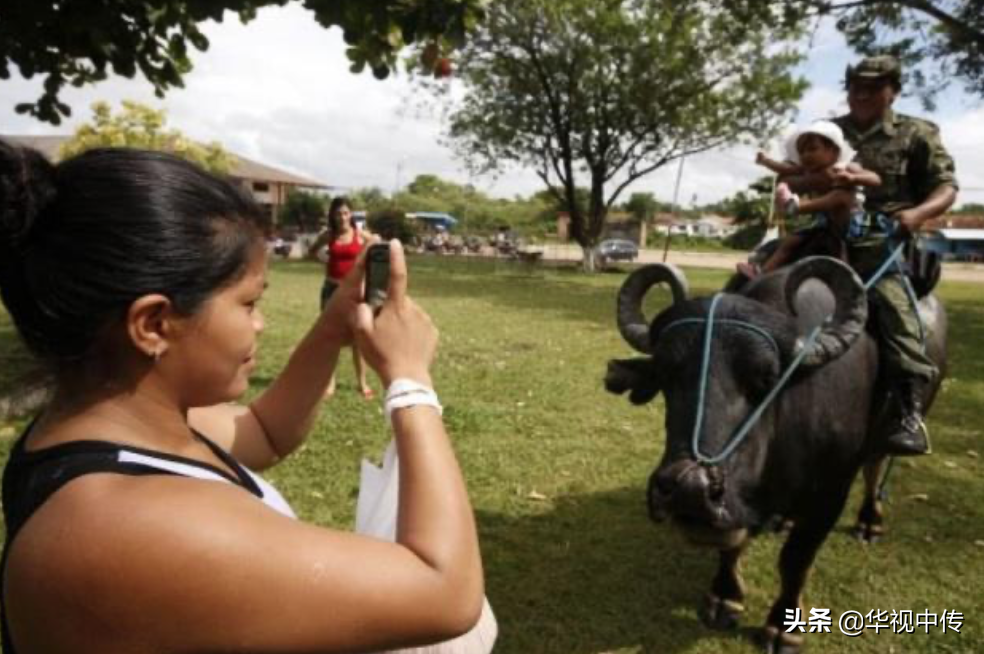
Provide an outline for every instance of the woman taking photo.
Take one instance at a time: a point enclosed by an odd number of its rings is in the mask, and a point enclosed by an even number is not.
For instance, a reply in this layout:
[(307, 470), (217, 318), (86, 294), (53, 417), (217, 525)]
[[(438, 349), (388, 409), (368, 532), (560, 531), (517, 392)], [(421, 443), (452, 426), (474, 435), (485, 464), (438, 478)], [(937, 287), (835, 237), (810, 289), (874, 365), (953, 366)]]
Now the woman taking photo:
[[(131, 654), (364, 651), (443, 640), (469, 630), (482, 606), (483, 580), (474, 522), (462, 477), (443, 426), (429, 371), (438, 340), (434, 325), (406, 294), (406, 267), (399, 243), (392, 243), (390, 295), (377, 316), (361, 301), (362, 261), (358, 261), (269, 388), (246, 406), (231, 403), (247, 390), (265, 320), (258, 304), (267, 283), (261, 212), (238, 188), (170, 155), (125, 149), (93, 150), (52, 166), (39, 153), (0, 143), (0, 295), (28, 349), (53, 373), (54, 398), (14, 445), (3, 476), (3, 503), (7, 532), (0, 571), (3, 654)], [(393, 395), (386, 402), (401, 462), (396, 543), (301, 523), (274, 489), (255, 474), (285, 458), (305, 441), (342, 347), (355, 341)]]
[[(309, 250), (309, 255), (316, 256), (327, 246), (326, 276), (321, 291), (321, 305), (322, 311), (332, 295), (352, 269), (358, 257), (367, 245), (377, 241), (376, 237), (360, 229), (353, 219), (351, 205), (347, 198), (337, 197), (331, 201), (328, 213), (328, 229), (312, 245)], [(374, 398), (374, 393), (367, 383), (364, 359), (360, 353), (357, 344), (352, 344), (353, 359), (357, 377), (359, 391), (366, 400)], [(329, 397), (335, 393), (335, 379), (333, 374), (325, 393), (325, 397)]]

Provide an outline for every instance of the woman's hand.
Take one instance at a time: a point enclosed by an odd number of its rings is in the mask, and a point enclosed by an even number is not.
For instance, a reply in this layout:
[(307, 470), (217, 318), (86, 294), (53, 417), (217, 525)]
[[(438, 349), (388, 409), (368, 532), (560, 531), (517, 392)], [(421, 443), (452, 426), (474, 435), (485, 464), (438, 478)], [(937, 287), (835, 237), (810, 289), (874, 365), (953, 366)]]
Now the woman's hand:
[(398, 240), (391, 240), (390, 245), (390, 277), (387, 297), (378, 315), (374, 317), (371, 308), (363, 302), (358, 305), (352, 327), (357, 344), (366, 361), (380, 376), (386, 387), (396, 378), (410, 378), (431, 387), (429, 368), (435, 356), (438, 339), (438, 332), (427, 314), (407, 296), (407, 269), (402, 246)]
[(364, 248), (350, 271), (340, 283), (323, 310), (320, 322), (323, 337), (336, 341), (341, 345), (347, 345), (352, 342), (353, 336), (351, 326), (358, 307), (363, 300), (363, 283), (365, 272), (365, 261), (366, 249)]

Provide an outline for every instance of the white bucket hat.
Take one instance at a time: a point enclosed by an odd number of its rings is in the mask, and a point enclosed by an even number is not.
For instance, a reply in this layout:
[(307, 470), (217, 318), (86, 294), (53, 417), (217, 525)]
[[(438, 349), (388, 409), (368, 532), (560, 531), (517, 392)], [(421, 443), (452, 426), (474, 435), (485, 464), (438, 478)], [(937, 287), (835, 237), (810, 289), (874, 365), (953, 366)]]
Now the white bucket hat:
[(834, 143), (839, 150), (839, 155), (837, 163), (848, 163), (854, 159), (856, 152), (846, 141), (840, 127), (831, 121), (825, 120), (817, 120), (807, 126), (797, 129), (787, 140), (785, 145), (786, 157), (789, 161), (799, 164), (800, 160), (797, 145), (799, 138), (807, 134), (815, 134), (823, 137)]

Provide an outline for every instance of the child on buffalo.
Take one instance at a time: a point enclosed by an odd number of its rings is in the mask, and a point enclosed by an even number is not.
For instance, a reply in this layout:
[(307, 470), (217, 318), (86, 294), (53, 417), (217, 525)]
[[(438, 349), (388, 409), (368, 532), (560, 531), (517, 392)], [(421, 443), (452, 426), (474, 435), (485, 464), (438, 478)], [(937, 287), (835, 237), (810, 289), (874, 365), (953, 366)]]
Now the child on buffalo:
[(788, 235), (780, 243), (775, 251), (762, 265), (760, 269), (749, 263), (738, 264), (739, 272), (749, 277), (774, 270), (791, 260), (798, 249), (811, 239), (822, 237), (833, 237), (836, 241), (836, 251), (840, 253), (852, 219), (863, 219), (864, 196), (860, 188), (878, 186), (882, 183), (878, 175), (852, 162), (855, 152), (846, 141), (839, 126), (830, 121), (820, 120), (798, 130), (786, 142), (788, 161), (778, 162), (762, 152), (757, 153), (756, 162), (782, 177), (824, 172), (833, 180), (833, 187), (829, 192), (814, 198), (801, 198), (792, 192), (783, 181), (777, 185), (774, 200), (779, 210), (788, 217), (804, 214), (815, 214), (816, 218), (811, 226)]

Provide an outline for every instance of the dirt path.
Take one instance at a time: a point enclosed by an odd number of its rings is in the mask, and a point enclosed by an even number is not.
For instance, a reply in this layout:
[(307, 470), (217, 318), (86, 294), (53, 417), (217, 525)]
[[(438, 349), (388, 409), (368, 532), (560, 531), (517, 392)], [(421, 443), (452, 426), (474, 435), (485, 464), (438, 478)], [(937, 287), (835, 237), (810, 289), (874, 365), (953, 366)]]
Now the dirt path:
[[(710, 253), (705, 252), (675, 251), (671, 249), (666, 261), (682, 267), (726, 269), (734, 270), (736, 264), (747, 259), (747, 255), (743, 253), (718, 252)], [(943, 266), (943, 281), (960, 281), (984, 283), (984, 264), (946, 262)], [(579, 247), (565, 246), (546, 246), (543, 258), (554, 260), (580, 260), (581, 252)], [(637, 260), (638, 263), (655, 263), (663, 261), (663, 252), (659, 249), (642, 249)]]

